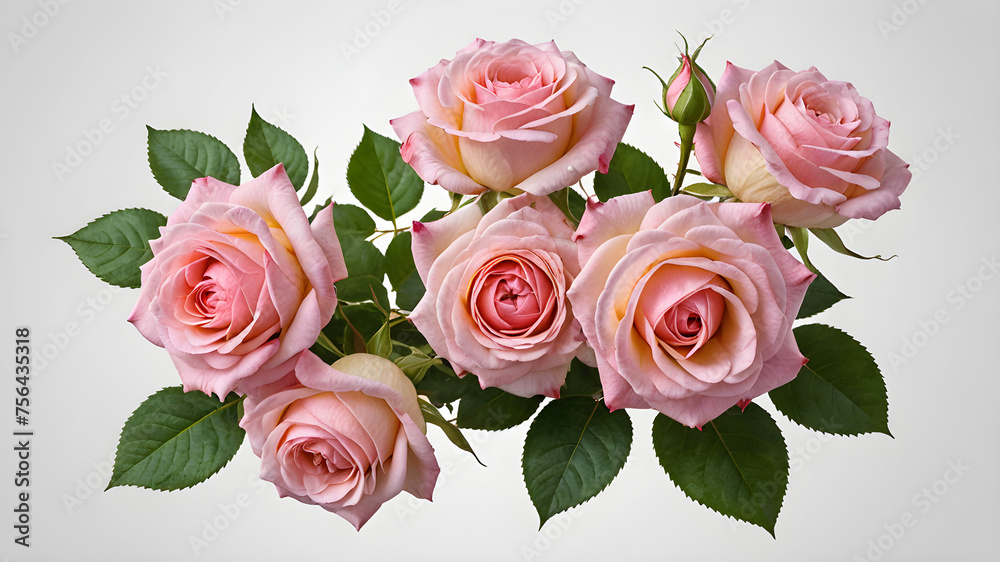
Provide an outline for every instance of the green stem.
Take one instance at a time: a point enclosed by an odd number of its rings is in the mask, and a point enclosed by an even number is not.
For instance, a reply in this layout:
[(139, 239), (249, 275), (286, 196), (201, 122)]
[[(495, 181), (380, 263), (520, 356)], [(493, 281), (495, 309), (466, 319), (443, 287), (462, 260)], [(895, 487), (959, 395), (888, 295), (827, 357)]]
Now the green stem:
[(694, 135), (697, 127), (696, 125), (679, 125), (679, 131), (681, 140), (680, 151), (680, 158), (671, 195), (672, 196), (677, 194), (682, 186), (693, 146)]

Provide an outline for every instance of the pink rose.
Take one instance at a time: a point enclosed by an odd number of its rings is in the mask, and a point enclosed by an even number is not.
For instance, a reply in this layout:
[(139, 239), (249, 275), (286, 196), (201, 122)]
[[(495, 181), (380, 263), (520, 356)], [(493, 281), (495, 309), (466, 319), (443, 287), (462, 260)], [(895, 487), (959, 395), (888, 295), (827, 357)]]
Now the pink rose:
[(309, 351), (301, 353), (294, 367), (295, 384), (269, 394), (249, 395), (244, 404), (245, 412), (240, 424), (246, 431), (253, 451), (261, 458), (261, 478), (274, 483), (281, 497), (290, 496), (304, 503), (318, 505), (345, 518), (358, 529), (367, 522), (383, 503), (404, 490), (419, 498), (430, 500), (440, 470), (432, 447), (425, 434), (425, 425), (414, 386), (398, 367), (390, 361), (373, 355), (353, 354), (339, 360), (330, 366)]
[(451, 192), (472, 195), (490, 190), (523, 192), (544, 195), (573, 184), (593, 170), (605, 171), (631, 117), (633, 106), (625, 106), (609, 97), (614, 82), (588, 69), (570, 52), (560, 52), (554, 42), (532, 45), (516, 40), (498, 44), (477, 39), (450, 61), (445, 60), (410, 82), (421, 110), (390, 121), (402, 144), (401, 155), (427, 183), (438, 184)]
[(337, 303), (334, 282), (347, 276), (343, 255), (333, 227), (331, 208), (324, 209), (310, 225), (281, 164), (238, 187), (208, 177), (195, 180), (187, 197), (161, 230), (161, 237), (150, 242), (154, 257), (142, 267), (141, 294), (129, 319), (147, 340), (168, 350), (186, 390), (196, 389), (223, 397), (235, 389), (245, 392), (249, 387), (270, 382), (283, 372), (268, 372), (311, 346), (332, 315)]
[(695, 138), (695, 154), (706, 178), (728, 187), (743, 202), (772, 202), (772, 214), (776, 223), (799, 227), (830, 228), (841, 224), (850, 218), (876, 219), (887, 211), (900, 207), (899, 195), (904, 191), (911, 177), (907, 164), (887, 149), (890, 122), (876, 115), (872, 102), (860, 96), (851, 84), (827, 80), (815, 67), (803, 72), (794, 72), (776, 62), (757, 73), (729, 64), (720, 80), (713, 109), (706, 122), (699, 124)]
[(772, 223), (768, 204), (732, 203), (706, 203), (688, 196), (671, 197), (657, 204), (649, 192), (616, 197), (604, 204), (590, 202), (576, 234), (582, 268), (568, 295), (586, 336), (595, 351), (606, 403), (610, 409), (650, 407), (688, 426), (701, 426), (740, 401), (751, 399), (792, 380), (806, 360), (799, 352), (790, 328), (813, 275), (783, 248)]
[(572, 230), (562, 213), (547, 198), (524, 195), (503, 200), (484, 216), (476, 204), (467, 205), (455, 213), (429, 224), (414, 223), (412, 249), (417, 270), (427, 290), (410, 317), (436, 353), (448, 360), (459, 373), (474, 372), (483, 388), (494, 387), (525, 397), (541, 394), (556, 398), (572, 360), (580, 350), (583, 337), (565, 294), (579, 270)]

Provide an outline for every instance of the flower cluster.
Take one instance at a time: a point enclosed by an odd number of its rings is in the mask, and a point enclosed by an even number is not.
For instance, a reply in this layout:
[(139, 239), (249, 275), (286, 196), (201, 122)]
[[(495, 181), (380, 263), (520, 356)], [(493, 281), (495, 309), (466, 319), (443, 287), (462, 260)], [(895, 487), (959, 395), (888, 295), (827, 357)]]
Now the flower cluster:
[[(545, 397), (560, 408), (583, 407), (585, 423), (568, 442), (582, 447), (589, 422), (615, 427), (626, 409), (651, 409), (663, 416), (653, 434), (658, 455), (669, 439), (702, 439), (692, 432), (794, 381), (808, 359), (793, 327), (817, 273), (804, 255), (809, 229), (824, 241), (839, 240), (831, 229), (851, 218), (873, 219), (896, 207), (910, 177), (905, 164), (887, 148), (889, 125), (849, 83), (829, 81), (815, 69), (795, 73), (776, 62), (757, 73), (728, 64), (717, 87), (686, 49), (672, 78), (663, 84), (663, 112), (679, 123), (681, 159), (673, 185), (649, 157), (621, 142), (634, 108), (610, 98), (613, 83), (553, 44), (476, 42), (411, 81), (419, 110), (390, 121), (400, 143), (368, 131), (349, 167), (350, 188), (373, 213), (394, 223), (386, 256), (370, 242), (377, 232), (365, 209), (328, 201), (308, 217), (303, 207), (314, 189), (298, 197), (307, 170), (292, 161), (256, 171), (255, 178), (236, 186), (214, 177), (238, 177), (240, 170), (214, 170), (213, 177), (195, 178), (177, 210), (150, 237), (138, 301), (129, 319), (145, 338), (168, 351), (186, 391), (241, 402), (239, 423), (261, 463), (260, 475), (285, 496), (335, 512), (360, 529), (384, 502), (403, 491), (430, 501), (440, 471), (425, 427), (437, 423), (457, 445), (472, 451), (457, 428), (435, 408), (462, 399), (458, 427), (502, 430), (527, 420)], [(453, 192), (453, 206), (399, 228), (395, 218), (413, 208), (425, 181)], [(642, 164), (658, 171), (668, 189), (614, 184), (614, 172)], [(700, 498), (697, 488), (684, 491), (720, 511), (766, 526), (774, 524), (751, 507)], [(525, 482), (541, 516), (556, 503), (536, 500), (546, 486), (530, 479), (538, 458), (525, 443)], [(467, 400), (487, 403), (502, 398), (508, 412), (485, 422), (463, 412)], [(688, 155), (693, 150), (708, 184), (684, 187)], [(550, 424), (547, 407), (537, 418), (538, 431), (559, 439), (569, 417)], [(582, 197), (572, 186), (595, 170), (598, 196)], [(188, 142), (222, 150), (205, 134), (177, 131)], [(350, 171), (388, 165), (375, 181)], [(396, 294), (395, 308), (386, 297), (382, 276), (387, 275)], [(386, 146), (398, 151), (399, 166), (386, 162)], [(792, 420), (822, 430), (806, 415), (792, 414)], [(580, 504), (595, 493), (576, 490), (572, 500)], [(258, 120), (274, 139), (287, 133)], [(620, 469), (625, 457), (602, 451)], [(684, 473), (661, 456), (666, 471)], [(619, 149), (629, 158), (616, 168)], [(794, 243), (804, 262), (791, 257)]]

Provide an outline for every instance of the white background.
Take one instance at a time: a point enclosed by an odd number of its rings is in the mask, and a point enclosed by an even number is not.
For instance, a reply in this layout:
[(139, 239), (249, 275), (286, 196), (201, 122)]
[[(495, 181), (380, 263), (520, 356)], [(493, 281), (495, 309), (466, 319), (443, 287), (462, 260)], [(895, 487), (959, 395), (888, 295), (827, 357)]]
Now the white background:
[[(11, 560), (398, 560), (876, 560), (995, 560), (1000, 556), (998, 495), (998, 273), (982, 265), (1000, 254), (997, 235), (998, 7), (994, 2), (854, 1), (808, 4), (791, 0), (713, 0), (699, 3), (559, 0), (449, 3), (401, 0), (393, 15), (386, 0), (361, 0), (347, 4), (311, 2), (213, 1), (66, 3), (49, 17), (40, 1), (17, 0), (0, 6), (2, 207), (0, 211), (3, 354), (12, 357), (15, 326), (31, 326), (39, 368), (32, 381), (31, 548), (14, 545), (13, 437), (0, 440), (0, 551)], [(257, 460), (246, 445), (223, 473), (192, 489), (169, 494), (127, 487), (102, 492), (121, 425), (146, 395), (178, 381), (165, 351), (147, 343), (125, 320), (137, 296), (133, 290), (112, 291), (83, 267), (66, 244), (53, 240), (116, 208), (148, 207), (169, 215), (178, 203), (155, 185), (146, 163), (146, 125), (161, 129), (188, 128), (212, 133), (239, 153), (251, 106), (318, 152), (322, 163), (321, 196), (350, 201), (343, 170), (365, 124), (391, 137), (388, 120), (417, 108), (407, 81), (479, 37), (494, 40), (556, 41), (596, 71), (616, 80), (614, 98), (637, 106), (624, 140), (645, 150), (672, 171), (676, 163), (675, 130), (652, 105), (660, 86), (643, 64), (672, 73), (678, 29), (695, 39), (716, 33), (699, 62), (717, 81), (727, 61), (758, 70), (776, 58), (795, 70), (815, 65), (831, 79), (851, 81), (892, 124), (890, 146), (916, 170), (899, 210), (871, 224), (840, 229), (857, 252), (900, 256), (887, 263), (855, 260), (815, 248), (814, 262), (852, 299), (817, 318), (850, 332), (873, 352), (887, 379), (892, 434), (829, 438), (801, 429), (779, 415), (794, 465), (774, 540), (762, 529), (730, 520), (686, 498), (664, 475), (651, 450), (649, 412), (635, 413), (633, 454), (615, 482), (598, 497), (538, 530), (538, 521), (521, 480), (519, 451), (527, 426), (498, 434), (469, 432), (488, 469), (478, 466), (433, 428), (429, 432), (444, 469), (433, 504), (400, 497), (384, 506), (360, 533), (334, 514), (277, 497), (270, 486), (256, 483)], [(14, 431), (12, 368), (0, 382), (0, 433)], [(52, 163), (66, 161), (68, 148), (82, 145), (87, 155), (58, 178)], [(97, 141), (86, 138), (105, 118), (114, 127)], [(345, 57), (343, 46), (353, 43), (361, 52)], [(120, 97), (142, 98), (131, 108)], [(910, 514), (915, 527), (897, 525)], [(948, 463), (964, 467), (957, 478)]]

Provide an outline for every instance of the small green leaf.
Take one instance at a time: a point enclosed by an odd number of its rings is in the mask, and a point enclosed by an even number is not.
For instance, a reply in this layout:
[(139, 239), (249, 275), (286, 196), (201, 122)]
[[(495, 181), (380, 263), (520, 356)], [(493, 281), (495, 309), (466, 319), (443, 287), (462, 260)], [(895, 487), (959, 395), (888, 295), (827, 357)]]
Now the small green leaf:
[(386, 272), (393, 289), (396, 293), (396, 302), (398, 307), (404, 310), (413, 310), (419, 302), (425, 292), (425, 288), (415, 267), (412, 251), (412, 235), (410, 231), (398, 233), (390, 243), (386, 251)]
[(812, 272), (818, 274), (818, 270), (811, 262), (808, 257), (808, 248), (809, 236), (808, 232), (805, 228), (795, 227), (786, 227), (795, 248), (799, 254), (804, 265)]
[(252, 175), (256, 177), (280, 163), (284, 165), (285, 171), (296, 190), (303, 186), (308, 170), (308, 156), (301, 144), (284, 130), (262, 119), (253, 107), (243, 146), (244, 156)]
[(735, 196), (726, 186), (710, 183), (697, 183), (689, 185), (683, 187), (681, 191), (698, 196), (707, 197), (717, 197), (728, 198)]
[(586, 208), (586, 202), (582, 195), (570, 187), (567, 187), (548, 195), (549, 198), (566, 217), (572, 223), (573, 227), (578, 226), (581, 219)]
[(768, 393), (776, 408), (796, 423), (815, 430), (833, 434), (850, 435), (878, 432), (891, 436), (888, 426), (888, 404), (886, 388), (878, 366), (868, 351), (849, 335), (835, 328), (821, 324), (812, 324), (798, 327), (793, 330), (799, 350), (809, 361), (791, 382)]
[(348, 164), (347, 179), (351, 191), (362, 204), (382, 219), (391, 221), (395, 224), (398, 217), (413, 209), (421, 199), (424, 183), (413, 169), (403, 161), (400, 155), (400, 143), (371, 131), (365, 126), (362, 140), (352, 155)]
[(441, 218), (449, 214), (445, 211), (437, 209), (432, 209), (425, 214), (420, 220), (419, 222), (423, 223), (427, 223), (432, 222)]
[(139, 288), (141, 279), (140, 266), (153, 257), (148, 241), (159, 237), (159, 228), (167, 224), (167, 217), (150, 210), (133, 208), (115, 211), (96, 219), (73, 234), (55, 238), (69, 244), (82, 262), (90, 271), (107, 283), (122, 287)]
[(451, 442), (463, 450), (472, 454), (480, 465), (485, 466), (475, 453), (471, 446), (458, 427), (448, 422), (433, 405), (423, 399), (419, 399), (420, 407), (426, 423), (436, 425), (442, 429)]
[(387, 321), (369, 340), (366, 345), (367, 353), (388, 359), (392, 352), (393, 347), (390, 336), (390, 327)]
[[(537, 409), (544, 397), (540, 396), (525, 398), (511, 394), (497, 388), (488, 388), (477, 391), (471, 391), (464, 395), (460, 401), (457, 420), (457, 425), (462, 428), (494, 431), (511, 428), (522, 423), (531, 417)], [(474, 376), (470, 374), (466, 378)]]
[(193, 181), (198, 178), (211, 177), (233, 185), (238, 185), (240, 178), (240, 167), (237, 158), (228, 147), (216, 138), (201, 132), (186, 130), (157, 130), (148, 126), (147, 149), (150, 168), (157, 182), (171, 195), (181, 200), (185, 199)]
[(321, 330), (318, 335), (317, 340), (310, 348), (310, 351), (318, 356), (327, 363), (331, 364), (338, 359), (346, 356), (339, 346), (328, 337), (325, 332)]
[(411, 353), (394, 360), (395, 364), (408, 376), (415, 385), (420, 383), (430, 369), (431, 368), (442, 363), (441, 359), (436, 357), (432, 357), (420, 350), (415, 348), (410, 348)]
[(574, 359), (571, 364), (571, 367), (564, 384), (560, 391), (560, 397), (577, 396), (586, 396), (598, 399), (603, 396), (603, 389), (597, 367), (591, 367), (585, 364), (578, 359)]
[(877, 259), (881, 261), (887, 261), (897, 256), (891, 256), (888, 258), (884, 258), (880, 255), (870, 256), (864, 256), (856, 253), (846, 247), (839, 235), (834, 229), (830, 228), (826, 229), (811, 228), (808, 230), (833, 250), (841, 254), (860, 259), (868, 260), (873, 259)]
[(663, 199), (670, 191), (670, 185), (663, 168), (650, 157), (636, 148), (624, 143), (619, 143), (609, 166), (608, 174), (596, 173), (594, 180), (594, 189), (601, 202), (605, 202), (613, 197), (625, 194), (642, 192), (652, 190), (654, 198), (658, 201)]
[(316, 149), (315, 148), (313, 157), (314, 163), (312, 176), (305, 192), (300, 200), (300, 204), (304, 206), (311, 201), (317, 192), (319, 179), (319, 163)]
[(553, 516), (569, 508), (580, 504), (595, 496), (610, 484), (622, 468), (631, 450), (632, 436), (632, 425), (625, 409), (609, 412), (604, 403), (585, 397), (570, 397), (550, 402), (536, 417), (527, 433), (522, 461), (523, 476), (530, 497), (540, 517), (540, 527)]
[(108, 488), (128, 485), (160, 490), (176, 490), (192, 486), (204, 481), (229, 463), (242, 443), (245, 431), (238, 425), (238, 408), (242, 398), (231, 392), (224, 402), (198, 391), (185, 392), (178, 386), (165, 388), (151, 396), (139, 406), (125, 424), (117, 450), (113, 472)]
[[(341, 349), (344, 354), (362, 353), (367, 351), (367, 343), (385, 324), (385, 313), (374, 304), (370, 302), (362, 302), (358, 304), (347, 304), (347, 299), (340, 297), (340, 303), (332, 319), (322, 331), (330, 339), (343, 345)], [(369, 290), (367, 294), (370, 300), (370, 290), (366, 285), (364, 290)]]
[(428, 370), (423, 379), (415, 384), (419, 394), (426, 396), (435, 406), (441, 406), (458, 400), (467, 393), (478, 391), (479, 388), (476, 377), (468, 376), (460, 379), (448, 365), (436, 365)]
[(811, 283), (808, 288), (801, 306), (798, 313), (797, 318), (802, 319), (822, 312), (838, 302), (851, 297), (840, 292), (826, 277), (821, 274), (817, 274), (817, 276)]
[(781, 431), (767, 412), (751, 402), (743, 412), (736, 405), (703, 426), (702, 430), (688, 427), (661, 414), (654, 419), (652, 436), (654, 449), (660, 463), (672, 481), (690, 498), (720, 513), (760, 526), (774, 536), (774, 529), (786, 489), (789, 466), (788, 455)]

